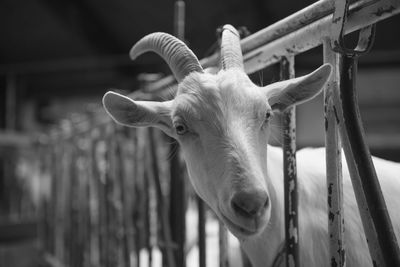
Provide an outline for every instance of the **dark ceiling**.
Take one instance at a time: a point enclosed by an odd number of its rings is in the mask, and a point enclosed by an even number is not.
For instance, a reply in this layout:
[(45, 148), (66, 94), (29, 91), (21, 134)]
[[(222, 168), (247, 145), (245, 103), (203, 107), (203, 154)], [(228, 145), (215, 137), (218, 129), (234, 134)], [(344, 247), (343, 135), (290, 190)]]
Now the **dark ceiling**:
[[(2, 26), (0, 30), (2, 41), (0, 45), (2, 63), (22, 63), (34, 61), (55, 60), (68, 58), (95, 57), (127, 53), (132, 44), (145, 34), (156, 31), (172, 32), (174, 1), (162, 1), (148, 0), (144, 1), (124, 0), (105, 1), (101, 0), (24, 0), (1, 0), (0, 5), (0, 21)], [(255, 31), (284, 16), (293, 12), (310, 3), (310, 1), (295, 1), (296, 5), (292, 4), (290, 10), (283, 8), (283, 5), (256, 0), (250, 1), (220, 1), (207, 0), (203, 1), (187, 1), (187, 39), (196, 53), (202, 53), (213, 42), (216, 28), (225, 23), (247, 26), (251, 31)]]

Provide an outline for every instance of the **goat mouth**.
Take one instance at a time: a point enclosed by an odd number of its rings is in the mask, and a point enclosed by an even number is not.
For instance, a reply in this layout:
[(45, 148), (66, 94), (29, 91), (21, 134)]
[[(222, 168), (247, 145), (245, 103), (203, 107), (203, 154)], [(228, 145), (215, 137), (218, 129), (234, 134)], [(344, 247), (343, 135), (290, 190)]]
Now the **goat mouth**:
[(220, 213), (223, 220), (223, 221), (227, 227), (227, 228), (231, 230), (233, 234), (237, 234), (236, 233), (243, 236), (252, 236), (257, 234), (258, 233), (260, 229), (251, 229), (244, 227), (235, 223), (226, 216), (221, 212)]

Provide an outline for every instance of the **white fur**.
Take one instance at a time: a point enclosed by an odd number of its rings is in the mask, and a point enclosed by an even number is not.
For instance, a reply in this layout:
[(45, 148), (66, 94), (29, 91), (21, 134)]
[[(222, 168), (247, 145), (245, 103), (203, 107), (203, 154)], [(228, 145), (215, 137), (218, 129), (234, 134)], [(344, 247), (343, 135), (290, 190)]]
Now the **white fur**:
[[(302, 266), (329, 266), (328, 255), (328, 231), (327, 198), (325, 160), (325, 148), (308, 148), (297, 152), (298, 179), (299, 193), (299, 223), (300, 245), (300, 261)], [(274, 211), (272, 212), (271, 223), (257, 239), (245, 241), (241, 245), (254, 263), (254, 267), (263, 266), (270, 266), (276, 255), (279, 246), (284, 242), (283, 189), (282, 152), (280, 148), (268, 146), (268, 166), (269, 176), (276, 192), (275, 198), (271, 200)], [(343, 180), (345, 223), (345, 238), (346, 260), (347, 266), (372, 266), (372, 265), (351, 182), (345, 159), (343, 159)], [(400, 164), (374, 157), (373, 160), (387, 205), (394, 227), (397, 239), (399, 239), (400, 231), (400, 177)]]
[[(305, 102), (319, 93), (330, 75), (331, 69), (329, 65), (325, 65), (309, 75), (263, 87), (255, 86), (243, 71), (236, 69), (222, 71), (215, 75), (194, 73), (188, 77), (180, 84), (176, 98), (171, 101), (161, 103), (133, 101), (112, 92), (106, 94), (103, 100), (104, 105), (110, 115), (118, 122), (134, 127), (153, 126), (160, 128), (179, 142), (186, 162), (191, 182), (197, 193), (214, 211), (219, 218), (238, 239), (255, 267), (270, 266), (284, 241), (283, 180), (282, 149), (266, 145), (272, 129), (267, 115), (272, 110), (278, 112), (290, 106)], [(305, 149), (297, 152), (297, 164), (299, 192), (299, 223), (301, 262), (302, 266), (328, 266), (328, 236), (327, 229), (328, 221), (326, 187), (325, 154), (324, 149)], [(347, 266), (372, 266), (345, 161), (343, 161), (344, 198), (345, 214), (345, 235)], [(399, 234), (400, 216), (400, 164), (374, 158), (377, 171), (397, 235)], [(232, 204), (233, 194), (248, 192), (262, 192), (269, 197), (266, 208), (257, 213), (257, 217), (245, 216), (236, 211)], [(179, 130), (186, 129), (183, 134)]]

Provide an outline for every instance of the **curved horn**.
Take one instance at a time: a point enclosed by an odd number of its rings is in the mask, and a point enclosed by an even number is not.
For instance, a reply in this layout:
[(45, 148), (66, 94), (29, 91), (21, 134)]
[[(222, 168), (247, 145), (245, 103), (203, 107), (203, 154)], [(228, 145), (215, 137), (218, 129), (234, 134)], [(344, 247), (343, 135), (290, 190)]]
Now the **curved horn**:
[(132, 60), (136, 59), (137, 57), (146, 52), (151, 51), (156, 53), (162, 57), (168, 64), (178, 82), (181, 82), (186, 76), (192, 72), (203, 72), (203, 69), (200, 64), (199, 61), (192, 51), (181, 41), (175, 37), (166, 33), (157, 32), (148, 35), (139, 40), (132, 48), (130, 52), (130, 56)]
[(222, 65), (223, 69), (238, 68), (244, 70), (243, 59), (240, 43), (240, 35), (234, 27), (230, 25), (224, 25), (222, 30), (221, 47), (221, 55)]

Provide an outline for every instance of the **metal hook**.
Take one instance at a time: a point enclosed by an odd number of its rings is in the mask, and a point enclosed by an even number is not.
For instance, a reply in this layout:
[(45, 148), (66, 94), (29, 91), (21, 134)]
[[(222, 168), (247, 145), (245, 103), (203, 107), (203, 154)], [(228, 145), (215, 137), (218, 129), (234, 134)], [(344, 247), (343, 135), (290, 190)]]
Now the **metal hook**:
[(346, 47), (344, 39), (345, 31), (345, 26), (347, 19), (349, 8), (350, 0), (334, 0), (334, 11), (332, 20), (331, 37), (332, 35), (331, 42), (332, 49), (336, 52), (352, 57), (360, 56), (364, 54), (369, 52), (374, 42), (376, 29), (375, 24), (373, 24), (361, 29), (359, 33), (359, 37), (357, 45), (354, 49)]

